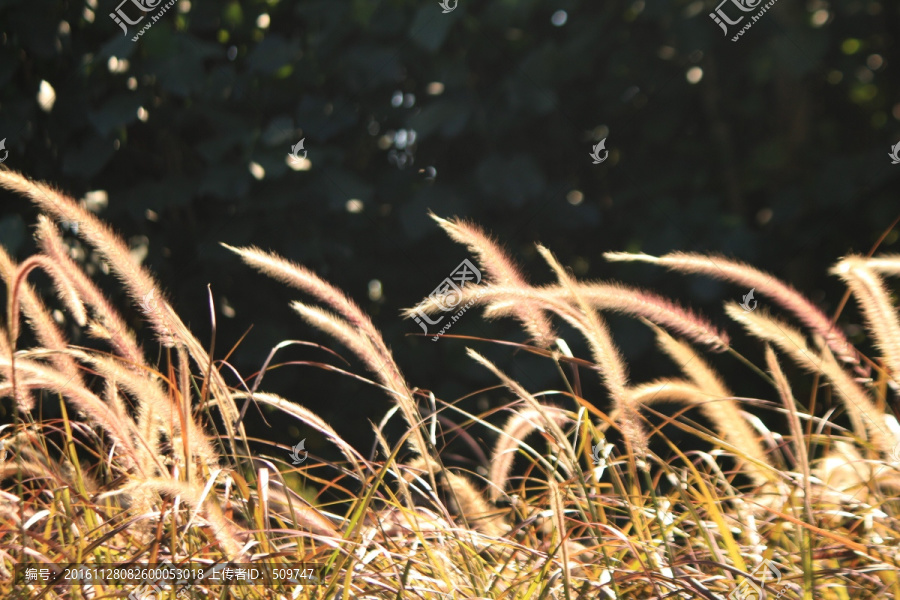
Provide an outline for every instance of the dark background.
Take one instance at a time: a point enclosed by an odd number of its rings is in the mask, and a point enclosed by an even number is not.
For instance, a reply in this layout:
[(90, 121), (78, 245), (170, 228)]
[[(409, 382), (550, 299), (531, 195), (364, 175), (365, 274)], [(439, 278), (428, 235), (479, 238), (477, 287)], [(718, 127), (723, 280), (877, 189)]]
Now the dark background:
[[(93, 190), (106, 190), (109, 204), (97, 211), (130, 241), (165, 287), (177, 310), (204, 343), (210, 336), (207, 283), (215, 296), (218, 325), (218, 359), (253, 325), (229, 361), (247, 378), (260, 368), (271, 347), (283, 339), (313, 340), (350, 355), (296, 317), (287, 303), (302, 296), (256, 273), (218, 244), (255, 244), (308, 266), (347, 292), (373, 316), (410, 383), (449, 401), (497, 382), (463, 355), (466, 344), (488, 354), (532, 390), (563, 389), (555, 365), (482, 342), (428, 339), (398, 312), (428, 295), (469, 253), (446, 238), (426, 214), (466, 216), (493, 232), (519, 260), (533, 283), (553, 281), (533, 244), (543, 242), (580, 278), (620, 279), (683, 301), (729, 329), (741, 351), (759, 364), (760, 345), (745, 338), (720, 310), (723, 300), (738, 300), (747, 290), (701, 278), (672, 275), (652, 266), (606, 264), (600, 254), (608, 250), (717, 252), (747, 261), (792, 283), (831, 313), (844, 292), (826, 268), (847, 251), (866, 252), (900, 212), (896, 192), (900, 169), (886, 155), (900, 139), (897, 51), (900, 2), (780, 0), (735, 43), (709, 18), (714, 2), (463, 0), (445, 15), (437, 0), (180, 1), (137, 40), (130, 39), (150, 18), (124, 32), (108, 17), (118, 2), (4, 1), (0, 1), (0, 135), (10, 153), (4, 165), (59, 186), (78, 199)], [(314, 409), (363, 450), (372, 442), (371, 426), (391, 405), (384, 394), (355, 380), (310, 367), (286, 366), (268, 374), (262, 387)], [(651, 333), (634, 320), (610, 318), (635, 382), (672, 371), (653, 348)], [(0, 242), (21, 260), (33, 249), (30, 230), (35, 214), (26, 200), (0, 193)], [(317, 437), (270, 415), (270, 430), (250, 411), (256, 435), (287, 446), (306, 436), (312, 454), (329, 452)], [(514, 321), (487, 322), (470, 312), (449, 333), (524, 341)], [(738, 395), (775, 396), (732, 357), (715, 357)], [(295, 347), (280, 351), (275, 360), (336, 361), (323, 351)], [(141, 320), (110, 278), (99, 274), (105, 288), (139, 328)], [(290, 169), (288, 152), (303, 137), (311, 169)], [(42, 80), (54, 89), (55, 101), (48, 112), (37, 102)], [(605, 137), (610, 159), (592, 165), (590, 147)], [(858, 316), (851, 302), (843, 321), (859, 342)], [(466, 406), (482, 410), (505, 399), (499, 391)], [(604, 408), (603, 390), (583, 375), (589, 397)], [(573, 331), (561, 329), (578, 356), (589, 356)], [(898, 232), (891, 232), (881, 249), (898, 252)], [(383, 296), (369, 296), (372, 280), (381, 281)], [(350, 199), (362, 201), (362, 212), (347, 211)], [(147, 352), (156, 347), (144, 329)], [(352, 358), (347, 368), (364, 373)]]

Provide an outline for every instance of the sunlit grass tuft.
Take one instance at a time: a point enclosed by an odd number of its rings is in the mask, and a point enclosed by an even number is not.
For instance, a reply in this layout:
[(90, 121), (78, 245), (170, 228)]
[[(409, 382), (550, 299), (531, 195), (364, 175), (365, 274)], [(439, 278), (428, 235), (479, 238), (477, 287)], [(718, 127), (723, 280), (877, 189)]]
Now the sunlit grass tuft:
[[(831, 321), (793, 288), (747, 265), (714, 256), (609, 254), (610, 260), (637, 260), (754, 287), (787, 315), (726, 305), (724, 312), (750, 335), (735, 342), (707, 319), (667, 298), (615, 282), (578, 282), (548, 249), (538, 247), (557, 285), (531, 286), (506, 251), (473, 223), (435, 218), (443, 229), (475, 254), (486, 277), (480, 285), (463, 288), (460, 302), (475, 300), (489, 318), (515, 317), (531, 341), (528, 345), (444, 336), (449, 351), (469, 355), (472, 369), (491, 373), (498, 385), (475, 393), (491, 396), (493, 409), (481, 414), (466, 411), (467, 402), (435, 397), (413, 373), (409, 384), (372, 321), (348, 296), (306, 268), (256, 248), (233, 249), (246, 263), (305, 294), (291, 306), (306, 323), (329, 334), (374, 376), (365, 380), (334, 351), (315, 346), (327, 358), (303, 364), (363, 380), (385, 392), (393, 407), (374, 431), (379, 453), (369, 458), (317, 415), (294, 401), (258, 389), (276, 354), (303, 342), (277, 342), (261, 373), (247, 382), (215, 350), (195, 339), (156, 284), (109, 228), (60, 192), (9, 171), (0, 171), (0, 185), (29, 197), (42, 211), (37, 231), (41, 252), (19, 265), (0, 252), (0, 271), (9, 292), (8, 316), (0, 335), (0, 389), (15, 417), (0, 430), (0, 598), (188, 598), (499, 599), (756, 598), (763, 587), (770, 598), (839, 599), (900, 596), (900, 427), (888, 407), (896, 404), (899, 324), (884, 275), (897, 275), (897, 256), (846, 258), (834, 268), (860, 305), (880, 358), (862, 356)], [(227, 588), (207, 582), (157, 588), (106, 580), (66, 587), (21, 578), (22, 568), (53, 569), (65, 564), (132, 566), (220, 564), (227, 561), (285, 567), (316, 566), (317, 586), (265, 579)], [(344, 459), (289, 461), (290, 448), (246, 437), (240, 409), (263, 404), (333, 443)], [(63, 235), (51, 219), (78, 223), (78, 234), (99, 250), (153, 332), (142, 340), (68, 252)], [(604, 321), (606, 311), (640, 318), (658, 337), (660, 361), (675, 364), (679, 376), (637, 381)], [(484, 356), (488, 345), (534, 353), (559, 368), (556, 389), (531, 390)], [(794, 393), (819, 376), (842, 402), (843, 412), (811, 411)], [(750, 378), (763, 377), (771, 386), (765, 399), (741, 396), (746, 381), (726, 381), (713, 367), (724, 360), (735, 360)], [(44, 298), (25, 281), (32, 267), (47, 271), (56, 286)], [(450, 461), (444, 449), (452, 437), (472, 449), (470, 462)], [(389, 439), (384, 426), (398, 412), (405, 422), (404, 436)], [(663, 433), (673, 428), (698, 441), (689, 452)], [(430, 297), (406, 313), (439, 314), (442, 304)], [(738, 349), (762, 347), (766, 364), (754, 366)], [(575, 356), (570, 349), (569, 331), (581, 337), (587, 356)], [(75, 347), (64, 333), (81, 327), (88, 342)], [(592, 375), (603, 387), (586, 393), (582, 381)], [(787, 363), (802, 367), (795, 381), (788, 379)], [(50, 311), (63, 311), (65, 327)]]

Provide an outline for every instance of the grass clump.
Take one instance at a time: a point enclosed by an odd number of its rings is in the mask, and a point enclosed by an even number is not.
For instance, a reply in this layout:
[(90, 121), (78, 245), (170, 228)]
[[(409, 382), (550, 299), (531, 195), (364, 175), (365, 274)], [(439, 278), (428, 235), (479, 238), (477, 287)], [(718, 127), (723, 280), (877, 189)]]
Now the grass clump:
[[(368, 459), (317, 415), (293, 401), (259, 390), (264, 369), (251, 384), (238, 377), (186, 328), (156, 283), (107, 226), (64, 194), (10, 171), (0, 171), (0, 186), (28, 196), (42, 212), (35, 230), (41, 251), (21, 264), (0, 251), (0, 271), (8, 291), (7, 321), (0, 332), (0, 390), (14, 409), (14, 421), (0, 427), (0, 596), (16, 598), (367, 598), (391, 599), (758, 598), (851, 599), (900, 594), (900, 427), (889, 409), (900, 370), (900, 323), (883, 276), (900, 274), (900, 256), (846, 257), (833, 268), (858, 303), (880, 357), (874, 361), (855, 349), (835, 324), (796, 290), (751, 267), (722, 257), (677, 253), (660, 257), (611, 253), (608, 260), (646, 262), (754, 288), (784, 316), (727, 303), (725, 312), (764, 348), (765, 365), (753, 365), (736, 350), (727, 334), (676, 302), (620, 283), (577, 281), (547, 248), (538, 247), (557, 283), (532, 286), (504, 250), (477, 226), (460, 220), (435, 219), (447, 233), (477, 256), (486, 281), (463, 288), (458, 303), (481, 306), (487, 318), (515, 317), (531, 340), (515, 345), (561, 367), (558, 390), (529, 390), (474, 348), (467, 349), (473, 369), (487, 369), (502, 386), (491, 394), (513, 398), (489, 413), (475, 414), (408, 383), (375, 325), (351, 299), (308, 269), (258, 248), (231, 248), (246, 264), (307, 296), (291, 306), (308, 324), (327, 333), (358, 358), (396, 407), (406, 426), (402, 439), (390, 439), (376, 427), (381, 460)], [(70, 564), (132, 567), (156, 563), (175, 565), (265, 564), (270, 568), (315, 565), (317, 586), (264, 577), (241, 585), (158, 582), (155, 587), (107, 579), (67, 587), (25, 580), (18, 571)], [(322, 434), (341, 451), (344, 461), (288, 464), (283, 453), (254, 452), (240, 420), (250, 402), (268, 406)], [(635, 382), (603, 318), (609, 311), (641, 319), (656, 334), (661, 354), (681, 372), (677, 376)], [(151, 354), (71, 254), (56, 222), (64, 222), (100, 254), (153, 331)], [(823, 415), (797, 401), (785, 367), (788, 362), (824, 382), (841, 401), (847, 427), (836, 410)], [(767, 398), (742, 398), (740, 381), (725, 382), (709, 357), (740, 360), (772, 386)], [(442, 451), (449, 432), (467, 439), (484, 464), (469, 473), (447, 464)], [(55, 298), (42, 298), (26, 279), (34, 268), (44, 270), (54, 282)], [(704, 449), (688, 452), (663, 434), (660, 421), (698, 439)], [(406, 312), (437, 315), (444, 304), (431, 296)], [(83, 329), (91, 344), (75, 346), (66, 337), (62, 323)], [(588, 355), (574, 356), (562, 330), (581, 336)], [(603, 391), (586, 394), (580, 374), (595, 372)], [(786, 432), (769, 430), (765, 412), (788, 424)], [(494, 443), (487, 455), (469, 430)], [(60, 418), (42, 418), (43, 406), (58, 407)], [(659, 412), (662, 403), (683, 405), (675, 411)], [(318, 491), (302, 495), (290, 481)]]

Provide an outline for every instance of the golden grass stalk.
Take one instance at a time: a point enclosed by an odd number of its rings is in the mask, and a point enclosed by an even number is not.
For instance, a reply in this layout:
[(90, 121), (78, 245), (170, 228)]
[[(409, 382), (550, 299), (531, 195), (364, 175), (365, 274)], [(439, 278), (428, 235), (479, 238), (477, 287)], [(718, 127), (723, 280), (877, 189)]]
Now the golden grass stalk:
[(653, 293), (619, 284), (599, 283), (583, 283), (575, 287), (588, 304), (600, 310), (606, 310), (644, 318), (653, 323), (676, 332), (697, 343), (704, 345), (717, 352), (722, 352), (729, 347), (730, 341), (727, 333), (714, 326), (711, 322), (697, 315), (690, 310)]
[(365, 481), (364, 466), (368, 466), (367, 462), (361, 454), (349, 444), (329, 425), (315, 413), (300, 405), (291, 402), (274, 394), (257, 392), (251, 394), (244, 392), (236, 392), (235, 395), (238, 399), (252, 396), (254, 400), (278, 409), (291, 416), (305, 423), (323, 435), (338, 447), (341, 452), (353, 466), (361, 481)]
[[(198, 367), (208, 379), (211, 392), (218, 400), (218, 405), (224, 413), (223, 419), (229, 443), (237, 456), (235, 427), (238, 412), (220, 372), (210, 367), (211, 361), (204, 348), (188, 329), (163, 297), (155, 280), (132, 257), (125, 243), (104, 223), (76, 202), (46, 184), (32, 181), (14, 171), (0, 170), (0, 186), (28, 197), (41, 209), (59, 220), (77, 224), (78, 235), (96, 248), (122, 283), (135, 303), (139, 305), (163, 344), (171, 345), (177, 342), (185, 346)], [(242, 424), (238, 430), (242, 438), (247, 439)]]
[[(10, 335), (13, 340), (18, 339), (18, 310), (19, 306), (35, 333), (39, 342), (46, 348), (59, 350), (67, 347), (67, 341), (30, 284), (25, 281), (29, 271), (40, 266), (51, 276), (60, 297), (72, 312), (79, 324), (84, 325), (86, 319), (83, 307), (74, 290), (61, 275), (58, 266), (43, 256), (32, 256), (19, 267), (1, 246), (0, 248), (0, 274), (6, 283), (11, 302), (9, 318)], [(80, 380), (80, 375), (69, 357), (64, 357), (58, 366)]]
[[(0, 274), (7, 284), (8, 296), (8, 323), (9, 329), (3, 342), (3, 350), (14, 360), (10, 353), (14, 351), (19, 331), (19, 307), (34, 331), (39, 343), (50, 352), (50, 360), (59, 370), (78, 384), (84, 385), (83, 378), (76, 362), (64, 352), (68, 344), (67, 340), (32, 287), (26, 281), (27, 276), (33, 268), (41, 267), (51, 276), (58, 294), (80, 325), (84, 325), (85, 319), (84, 307), (71, 285), (65, 277), (60, 267), (43, 255), (32, 256), (18, 267), (4, 249), (0, 248)], [(14, 389), (19, 408), (27, 411), (32, 409), (34, 405), (33, 399), (29, 393), (20, 393)], [(9, 380), (15, 383), (15, 375), (11, 369), (6, 373)]]
[(509, 390), (525, 402), (527, 407), (542, 418), (544, 425), (564, 453), (569, 464), (574, 464), (578, 461), (575, 451), (556, 419), (543, 410), (545, 407), (519, 383), (508, 376), (487, 359), (477, 352), (469, 348), (466, 353), (477, 362), (489, 370), (504, 383)]
[(291, 308), (301, 316), (307, 323), (334, 338), (353, 352), (366, 366), (372, 373), (379, 374), (385, 365), (382, 359), (382, 354), (377, 350), (368, 337), (359, 335), (359, 331), (348, 322), (331, 312), (314, 306), (295, 301), (291, 303)]
[[(22, 376), (22, 380), (28, 385), (41, 388), (64, 396), (90, 418), (94, 422), (102, 427), (121, 448), (126, 468), (132, 465), (139, 465), (138, 454), (131, 437), (135, 433), (133, 422), (129, 420), (121, 421), (112, 409), (105, 402), (83, 386), (76, 383), (64, 374), (52, 367), (24, 358), (17, 358), (15, 368)], [(7, 356), (0, 356), (0, 367), (10, 367), (10, 361)]]
[[(528, 284), (515, 262), (497, 242), (476, 225), (461, 219), (446, 220), (430, 213), (431, 218), (435, 220), (452, 239), (467, 246), (469, 250), (477, 255), (479, 264), (485, 272), (487, 278), (491, 283), (516, 288), (528, 288)], [(548, 348), (555, 342), (556, 334), (549, 319), (543, 310), (536, 303), (520, 303), (510, 311), (517, 318), (537, 345), (544, 348)]]
[[(717, 328), (705, 319), (682, 307), (655, 294), (619, 284), (598, 282), (582, 283), (573, 282), (574, 287), (587, 304), (598, 310), (605, 310), (643, 318), (680, 334), (717, 352), (729, 347), (730, 341), (727, 334)], [(559, 309), (564, 303), (573, 301), (572, 294), (563, 286), (514, 287), (503, 285), (478, 285), (463, 287), (460, 305), (473, 301), (477, 305), (485, 306), (486, 318), (515, 317), (517, 309), (526, 303)], [(442, 308), (433, 298), (428, 297), (414, 307), (403, 311), (403, 316), (410, 317), (419, 311), (432, 315), (440, 313)]]
[(886, 254), (868, 258), (865, 261), (867, 267), (879, 273), (896, 276), (900, 274), (900, 254)]
[(867, 322), (867, 328), (873, 337), (876, 346), (880, 351), (883, 359), (892, 377), (900, 382), (900, 321), (895, 308), (891, 302), (888, 291), (880, 277), (875, 274), (869, 264), (869, 260), (861, 256), (848, 256), (842, 260), (829, 271), (838, 276), (847, 284), (860, 306)]
[(391, 354), (377, 329), (362, 309), (342, 292), (305, 267), (254, 247), (236, 248), (222, 244), (240, 256), (244, 262), (270, 277), (303, 291), (335, 309), (339, 315), (297, 303), (292, 307), (318, 328), (325, 330), (350, 348), (379, 379), (392, 394), (412, 430), (411, 444), (413, 450), (424, 456), (428, 455), (428, 447), (420, 428), (421, 417), (414, 398)]
[(766, 363), (773, 378), (780, 397), (788, 415), (788, 420), (797, 459), (803, 477), (804, 497), (804, 505), (807, 521), (813, 523), (813, 516), (811, 494), (810, 468), (806, 437), (804, 436), (795, 400), (789, 383), (781, 368), (774, 350), (767, 343), (765, 353)]
[(524, 439), (535, 430), (545, 430), (541, 423), (546, 419), (552, 419), (560, 428), (572, 420), (565, 411), (552, 406), (541, 405), (540, 411), (533, 408), (525, 408), (512, 414), (504, 426), (492, 452), (489, 472), (490, 488), (490, 497), (492, 501), (496, 501), (503, 496), (518, 448)]
[[(737, 449), (739, 455), (745, 458), (747, 471), (757, 485), (773, 482), (773, 475), (776, 471), (769, 461), (754, 431), (743, 417), (737, 401), (716, 372), (688, 345), (675, 339), (663, 330), (655, 327), (658, 344), (672, 359), (706, 397), (703, 401), (697, 402), (705, 416), (714, 423), (719, 435)], [(694, 395), (693, 400), (700, 400), (699, 396)]]
[[(38, 254), (29, 257), (18, 267), (15, 275), (12, 279), (10, 288), (11, 300), (11, 315), (17, 316), (20, 296), (18, 292), (31, 271), (40, 266), (52, 279), (58, 296), (68, 308), (76, 323), (81, 326), (85, 326), (87, 318), (85, 310), (80, 298), (66, 276), (61, 270), (59, 266), (46, 256)], [(10, 318), (13, 340), (18, 336), (18, 320)]]
[(741, 467), (758, 487), (774, 482), (774, 469), (767, 457), (753, 430), (741, 414), (733, 398), (715, 395), (691, 382), (683, 380), (666, 378), (636, 385), (628, 390), (634, 403), (643, 406), (667, 402), (677, 402), (699, 407), (703, 413), (714, 425), (719, 436), (732, 447)]
[(893, 436), (885, 424), (884, 415), (872, 402), (868, 395), (852, 377), (837, 364), (830, 352), (825, 351), (821, 354), (809, 348), (801, 333), (787, 324), (768, 315), (764, 310), (746, 311), (735, 303), (728, 303), (725, 307), (727, 314), (744, 326), (750, 334), (773, 344), (789, 356), (800, 366), (808, 371), (821, 373), (829, 380), (845, 407), (857, 434), (864, 439), (868, 437), (878, 450), (889, 455), (898, 442)]
[(192, 415), (179, 415), (179, 405), (151, 379), (150, 373), (139, 373), (122, 365), (118, 360), (99, 355), (91, 355), (86, 358), (101, 376), (129, 394), (137, 400), (138, 412), (138, 429), (158, 455), (159, 427), (163, 427), (170, 439), (187, 438), (191, 443), (190, 453), (184, 457), (185, 464), (189, 465), (189, 476), (193, 477), (197, 475), (195, 466), (190, 459), (190, 454), (194, 455), (205, 465), (212, 467), (218, 463), (219, 458), (212, 441)]
[[(123, 283), (135, 302), (139, 304), (148, 294), (157, 290), (158, 286), (152, 277), (134, 261), (125, 243), (104, 223), (73, 200), (45, 184), (29, 180), (20, 174), (5, 170), (0, 172), (0, 186), (19, 193), (31, 199), (40, 209), (62, 221), (78, 224), (77, 230), (80, 237), (94, 246), (107, 261), (110, 267)], [(169, 316), (161, 310), (158, 315), (154, 315), (154, 326), (160, 334), (170, 335), (174, 327), (167, 323)]]
[(658, 264), (680, 272), (701, 274), (755, 289), (761, 294), (769, 297), (793, 314), (805, 325), (823, 338), (834, 353), (838, 355), (843, 361), (855, 364), (859, 362), (858, 354), (843, 334), (831, 321), (827, 316), (794, 288), (771, 275), (744, 263), (723, 257), (692, 253), (676, 252), (657, 257), (642, 253), (608, 252), (603, 254), (608, 261), (631, 261)]
[(605, 324), (594, 309), (581, 297), (574, 282), (548, 249), (538, 245), (538, 250), (556, 274), (561, 285), (567, 289), (580, 313), (573, 324), (582, 332), (591, 348), (595, 363), (621, 417), (620, 424), (627, 443), (635, 449), (640, 457), (645, 456), (647, 451), (647, 439), (641, 423), (638, 408), (632, 403), (627, 393), (628, 381), (624, 362)]
[[(28, 387), (17, 382), (16, 386), (12, 386), (13, 376), (13, 371), (12, 367), (0, 367), (0, 371), (6, 381), (10, 382), (7, 388), (5, 383), (4, 388), (0, 393), (0, 397), (10, 394), (14, 396), (14, 400), (18, 409), (24, 412), (30, 412), (34, 407), (36, 403), (35, 399)], [(13, 349), (9, 342), (9, 336), (6, 330), (0, 326), (0, 355), (12, 358)]]
[[(242, 554), (241, 533), (237, 527), (225, 517), (215, 495), (210, 495), (208, 488), (201, 487), (197, 484), (169, 478), (147, 478), (132, 484), (132, 486), (146, 487), (160, 494), (167, 494), (178, 498), (199, 512), (209, 524), (212, 535), (219, 544), (222, 551), (230, 560), (235, 560)], [(112, 494), (128, 491), (127, 487)]]
[(570, 563), (568, 537), (565, 522), (565, 504), (558, 484), (552, 479), (548, 479), (548, 484), (550, 500), (550, 505), (553, 515), (551, 521), (551, 527), (555, 530), (557, 543), (558, 542), (562, 560), (562, 569), (564, 590), (567, 598), (571, 587), (571, 582)]
[[(434, 461), (420, 456), (415, 458), (405, 465), (407, 469), (422, 472), (431, 472), (432, 476), (445, 478), (447, 485), (447, 501), (450, 514), (463, 517), (465, 521), (472, 529), (489, 536), (499, 537), (509, 528), (502, 516), (496, 509), (491, 507), (481, 494), (467, 478), (456, 474), (446, 469)], [(411, 481), (412, 477), (408, 473), (403, 476), (407, 481)]]
[(102, 332), (102, 337), (108, 340), (118, 354), (131, 364), (141, 367), (146, 366), (142, 352), (136, 341), (133, 333), (107, 299), (92, 281), (70, 257), (57, 228), (46, 216), (39, 214), (36, 235), (39, 245), (45, 254), (60, 267), (76, 290), (79, 297), (91, 308), (99, 326), (90, 329), (94, 332)]

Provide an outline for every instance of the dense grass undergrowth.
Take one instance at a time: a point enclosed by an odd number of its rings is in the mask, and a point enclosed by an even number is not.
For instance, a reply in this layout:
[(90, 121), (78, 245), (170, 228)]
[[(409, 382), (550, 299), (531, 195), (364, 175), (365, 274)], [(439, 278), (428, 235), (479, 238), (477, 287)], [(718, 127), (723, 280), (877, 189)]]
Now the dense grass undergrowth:
[[(470, 356), (472, 368), (490, 371), (499, 385), (485, 392), (507, 403), (482, 415), (409, 384), (369, 317), (346, 295), (301, 266), (257, 248), (230, 248), (249, 266), (298, 290), (308, 300), (291, 305), (308, 324), (329, 334), (364, 365), (395, 406), (376, 430), (380, 450), (373, 461), (302, 405), (260, 390), (263, 372), (246, 380), (184, 325), (157, 284), (110, 229), (82, 206), (49, 186), (4, 169), (0, 185), (30, 198), (42, 212), (35, 229), (40, 251), (20, 264), (0, 249), (0, 269), (8, 291), (7, 321), (0, 335), (0, 389), (15, 418), (0, 428), (0, 598), (333, 598), (378, 599), (771, 598), (838, 599), (900, 596), (900, 428), (893, 414), (900, 371), (900, 321), (884, 277), (900, 275), (900, 256), (847, 256), (833, 267), (860, 308), (878, 358), (861, 355), (834, 322), (793, 288), (770, 275), (724, 257), (677, 253), (660, 257), (609, 252), (607, 260), (647, 262), (678, 271), (720, 278), (755, 292), (760, 304), (725, 304), (740, 341), (669, 299), (618, 283), (576, 281), (547, 248), (538, 247), (557, 283), (532, 287), (502, 248), (472, 223), (435, 219), (452, 238), (468, 247), (485, 279), (456, 291), (451, 305), (480, 307), (487, 318), (516, 318), (530, 337), (527, 346), (496, 340), (442, 340)], [(253, 404), (268, 406), (326, 437), (345, 457), (341, 462), (287, 460), (288, 452), (253, 453), (241, 412)], [(656, 334), (660, 358), (679, 370), (679, 375), (651, 381), (633, 381), (602, 317), (610, 311), (640, 319)], [(60, 225), (76, 234), (126, 290), (153, 332), (140, 340), (101, 292), (72, 240), (64, 237)], [(486, 347), (537, 354), (560, 367), (557, 389), (529, 390), (483, 356)], [(267, 573), (227, 587), (210, 579), (123, 581), (123, 571), (159, 564), (175, 570), (259, 567)], [(477, 426), (493, 433), (485, 464), (468, 473), (445, 462), (443, 451), (449, 428), (457, 438)], [(772, 390), (766, 398), (743, 398), (740, 381), (724, 381), (708, 361), (716, 352), (742, 364), (749, 378), (763, 378)], [(61, 565), (115, 571), (119, 574), (62, 586)], [(432, 295), (406, 314), (442, 315), (449, 297)], [(55, 296), (42, 298), (26, 280), (38, 268), (55, 283)], [(589, 355), (575, 357), (556, 329), (562, 323), (582, 338)], [(660, 422), (696, 439), (703, 449), (688, 452), (664, 435)], [(405, 437), (391, 440), (381, 430), (392, 417), (405, 420)], [(594, 375), (603, 383), (602, 397), (583, 397), (582, 379)], [(317, 580), (303, 586), (283, 573), (307, 567)], [(735, 349), (763, 346), (764, 364), (754, 364)], [(812, 380), (813, 397), (799, 401), (792, 390), (811, 385), (788, 377)], [(73, 345), (65, 335), (78, 326), (91, 344)], [(332, 354), (334, 371), (359, 378)], [(822, 393), (836, 397), (835, 409), (823, 410)], [(44, 407), (60, 410), (61, 418), (43, 418)], [(769, 430), (773, 422), (788, 424), (785, 431)]]

